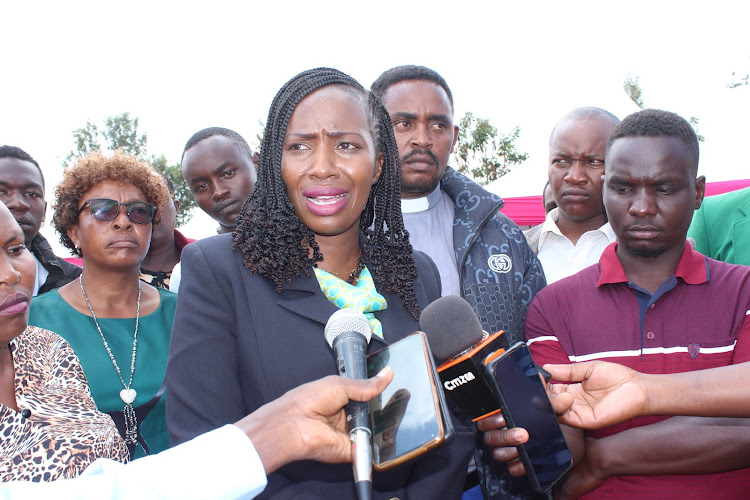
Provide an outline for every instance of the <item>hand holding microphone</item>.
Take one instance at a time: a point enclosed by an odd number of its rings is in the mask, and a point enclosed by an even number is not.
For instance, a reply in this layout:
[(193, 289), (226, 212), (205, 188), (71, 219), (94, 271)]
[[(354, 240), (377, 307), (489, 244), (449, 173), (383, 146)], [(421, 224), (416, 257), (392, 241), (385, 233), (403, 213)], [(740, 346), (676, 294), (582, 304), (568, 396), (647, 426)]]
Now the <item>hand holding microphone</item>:
[[(339, 374), (344, 377), (354, 379), (367, 379), (367, 349), (372, 333), (369, 321), (363, 313), (357, 310), (347, 308), (336, 311), (329, 319), (325, 328), (325, 338), (335, 352)], [(353, 467), (355, 483), (360, 500), (370, 500), (372, 492), (372, 454), (369, 402), (351, 401), (345, 408), (348, 429), (353, 449)]]
[(531, 487), (539, 493), (548, 491), (572, 466), (572, 458), (540, 376), (544, 371), (535, 365), (527, 346), (522, 341), (508, 348), (501, 331), (481, 340), (483, 332), (471, 306), (462, 297), (446, 296), (435, 301), (424, 309), (419, 325), (429, 338), (435, 354), (447, 361), (437, 368), (446, 393), (477, 424), (480, 431), (486, 431), (484, 438), (486, 445), (493, 447), (492, 454), (497, 461), (509, 461), (509, 472), (514, 476), (526, 473)]

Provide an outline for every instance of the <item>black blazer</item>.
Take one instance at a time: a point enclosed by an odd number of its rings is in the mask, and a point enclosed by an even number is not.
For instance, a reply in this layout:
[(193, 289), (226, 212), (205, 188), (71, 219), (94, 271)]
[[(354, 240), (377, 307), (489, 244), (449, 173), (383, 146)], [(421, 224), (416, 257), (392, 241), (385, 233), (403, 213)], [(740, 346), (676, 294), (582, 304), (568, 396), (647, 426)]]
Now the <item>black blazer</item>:
[[(323, 331), (328, 318), (338, 309), (323, 295), (315, 275), (301, 277), (277, 293), (272, 282), (263, 276), (251, 274), (242, 263), (242, 253), (231, 251), (231, 235), (220, 235), (199, 241), (186, 247), (182, 255), (182, 277), (176, 311), (167, 372), (167, 418), (172, 446), (225, 424), (234, 422), (297, 386), (337, 372), (334, 353), (325, 340)], [(454, 419), (457, 434), (450, 445), (442, 447), (412, 463), (374, 476), (373, 498), (459, 498), (474, 443), (474, 430)], [(308, 461), (289, 464), (269, 476), (267, 489), (257, 498), (356, 498), (351, 466), (322, 464)], [(372, 353), (418, 329), (418, 322), (411, 317), (398, 294), (383, 293), (388, 303), (387, 309), (374, 313), (383, 325), (385, 340), (373, 336), (369, 348)], [(416, 252), (414, 256), (419, 274), (414, 287), (421, 308), (440, 296), (440, 281), (434, 263), (424, 254)]]

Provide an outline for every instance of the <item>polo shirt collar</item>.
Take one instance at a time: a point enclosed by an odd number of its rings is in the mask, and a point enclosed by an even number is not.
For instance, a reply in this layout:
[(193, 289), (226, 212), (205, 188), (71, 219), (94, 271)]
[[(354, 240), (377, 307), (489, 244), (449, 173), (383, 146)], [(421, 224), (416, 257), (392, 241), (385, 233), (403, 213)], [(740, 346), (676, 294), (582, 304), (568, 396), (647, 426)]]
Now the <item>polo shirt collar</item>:
[[(693, 250), (691, 245), (686, 241), (684, 249), (675, 271), (674, 276), (681, 279), (689, 284), (700, 284), (708, 282), (708, 274), (705, 256)], [(600, 276), (597, 286), (605, 284), (621, 283), (629, 281), (626, 275), (623, 267), (616, 253), (618, 243), (615, 242), (609, 245), (604, 251), (600, 259)]]
[(683, 253), (675, 271), (675, 277), (682, 278), (687, 284), (700, 284), (705, 283), (709, 280), (706, 257), (693, 249), (691, 245), (686, 242)]

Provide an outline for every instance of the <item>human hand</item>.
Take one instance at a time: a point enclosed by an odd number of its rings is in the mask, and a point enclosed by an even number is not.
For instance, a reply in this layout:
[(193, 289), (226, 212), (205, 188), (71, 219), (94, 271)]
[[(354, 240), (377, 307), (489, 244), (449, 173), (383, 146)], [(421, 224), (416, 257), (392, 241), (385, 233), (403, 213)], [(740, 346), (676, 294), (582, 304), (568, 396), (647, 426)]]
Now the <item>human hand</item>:
[(545, 365), (544, 368), (549, 371), (555, 380), (569, 382), (581, 382), (576, 384), (553, 384), (551, 388), (552, 393), (558, 395), (568, 394), (573, 396), (573, 404), (567, 412), (558, 415), (559, 421), (571, 426), (588, 429), (598, 429), (616, 424), (647, 413), (648, 401), (648, 392), (643, 374), (619, 364), (598, 361), (563, 365)]
[[(478, 430), (485, 433), (483, 438), (485, 443), (491, 448), (493, 458), (497, 461), (506, 463), (510, 474), (517, 477), (525, 475), (525, 469), (520, 460), (516, 446), (526, 443), (529, 438), (528, 432), (522, 428), (506, 429), (506, 422), (501, 412), (481, 420), (477, 424)], [(541, 376), (540, 377), (547, 390), (552, 408), (556, 414), (565, 413), (573, 403), (572, 395), (563, 393), (555, 395)], [(549, 406), (546, 401), (538, 403), (539, 407), (548, 411)], [(536, 405), (533, 399), (531, 404)]]
[(529, 438), (528, 432), (522, 428), (518, 428), (506, 429), (506, 422), (501, 412), (485, 418), (476, 423), (479, 431), (484, 432), (483, 440), (487, 446), (491, 448), (492, 455), (493, 459), (499, 462), (507, 463), (508, 471), (511, 476), (518, 477), (525, 475), (526, 471), (520, 460), (517, 448), (515, 447), (527, 442)]
[(350, 400), (368, 401), (383, 391), (393, 378), (393, 371), (388, 367), (369, 380), (357, 380), (336, 376), (330, 376), (300, 386), (288, 392), (281, 397), (261, 407), (235, 424), (243, 430), (253, 443), (262, 461), (267, 475), (289, 462), (301, 460), (314, 460), (327, 463), (339, 463), (352, 461), (351, 444), (346, 427), (346, 419), (343, 408)]
[(555, 487), (553, 496), (557, 499), (576, 499), (585, 494), (594, 490), (603, 484), (607, 477), (598, 466), (598, 461), (597, 457), (599, 452), (598, 441), (594, 439), (588, 438), (585, 441), (585, 453), (583, 458), (577, 466), (567, 473), (565, 477)]

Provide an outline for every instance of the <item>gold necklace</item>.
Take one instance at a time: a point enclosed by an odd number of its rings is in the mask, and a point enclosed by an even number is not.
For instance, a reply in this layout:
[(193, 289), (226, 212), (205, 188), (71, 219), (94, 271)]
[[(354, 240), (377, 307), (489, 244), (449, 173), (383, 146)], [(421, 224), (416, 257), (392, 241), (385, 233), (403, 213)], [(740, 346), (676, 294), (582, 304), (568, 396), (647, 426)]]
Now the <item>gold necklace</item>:
[(365, 266), (365, 263), (360, 250), (360, 254), (357, 259), (357, 266), (349, 272), (339, 273), (332, 272), (323, 270), (330, 274), (338, 277), (347, 276), (346, 282), (353, 285), (356, 283), (361, 273)]

